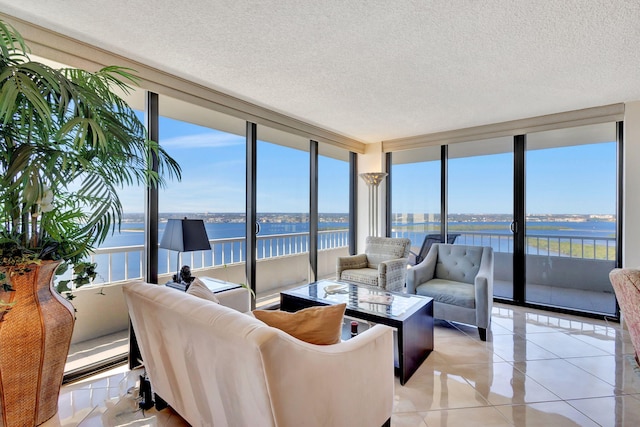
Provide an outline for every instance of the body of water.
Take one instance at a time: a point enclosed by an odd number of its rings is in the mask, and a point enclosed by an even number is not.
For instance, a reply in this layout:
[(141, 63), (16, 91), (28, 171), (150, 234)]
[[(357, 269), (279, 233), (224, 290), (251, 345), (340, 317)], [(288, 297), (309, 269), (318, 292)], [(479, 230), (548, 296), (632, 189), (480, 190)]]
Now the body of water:
[[(556, 236), (591, 239), (609, 239), (615, 237), (615, 222), (532, 222), (528, 224), (528, 236)], [(462, 244), (491, 245), (496, 250), (506, 251), (504, 244), (497, 245), (495, 236), (492, 241), (485, 237), (480, 240), (475, 240), (472, 235), (492, 235), (511, 236), (508, 222), (450, 222), (449, 227), (450, 233), (459, 233), (463, 235), (455, 242)], [(212, 251), (188, 253), (183, 254), (183, 262), (194, 268), (210, 265), (221, 265), (246, 260), (246, 249), (244, 241), (223, 246), (216, 246)], [(308, 246), (308, 235), (302, 235), (292, 243), (288, 238), (259, 240), (257, 250), (259, 259), (280, 253), (280, 255), (301, 252)], [(100, 248), (144, 245), (144, 223), (122, 223), (121, 231), (110, 235)], [(125, 257), (124, 253), (112, 254), (111, 271), (111, 281), (123, 280), (125, 276), (125, 263), (128, 277), (140, 277), (140, 252), (131, 252)], [(420, 246), (426, 235), (432, 233), (439, 227), (439, 223), (422, 223), (418, 224), (394, 224), (392, 234), (411, 238), (413, 246)], [(205, 223), (209, 239), (243, 238), (245, 234), (245, 223)], [(259, 236), (266, 236), (284, 234), (307, 233), (309, 229), (308, 223), (261, 223)], [(174, 271), (177, 267), (177, 252), (160, 249), (158, 272)], [(98, 255), (96, 259), (100, 278), (96, 282), (106, 282), (109, 274), (109, 264), (107, 255)], [(340, 222), (319, 223), (320, 230), (348, 229), (348, 224)], [(159, 225), (159, 239), (161, 240), (166, 222)], [(322, 248), (322, 241), (322, 234), (319, 239)]]

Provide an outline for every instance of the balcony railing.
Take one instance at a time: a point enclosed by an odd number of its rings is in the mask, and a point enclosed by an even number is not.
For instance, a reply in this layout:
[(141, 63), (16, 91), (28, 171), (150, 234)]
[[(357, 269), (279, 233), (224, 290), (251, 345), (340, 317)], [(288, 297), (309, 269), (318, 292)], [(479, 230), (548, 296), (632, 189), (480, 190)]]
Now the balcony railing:
[[(603, 237), (548, 235), (527, 236), (527, 247), (526, 254), (531, 255), (540, 255), (587, 259), (615, 261), (616, 257), (616, 239), (612, 237)], [(478, 232), (463, 232), (456, 240), (456, 244), (475, 246), (491, 246), (495, 252), (513, 253), (513, 235), (509, 234)], [(393, 237), (407, 237), (411, 239), (415, 246), (419, 246), (424, 238), (425, 233), (409, 232), (396, 232)]]
[[(180, 262), (176, 263), (176, 252), (160, 249), (159, 254), (160, 260), (158, 274), (166, 274), (174, 272), (177, 264), (187, 264), (195, 268), (221, 267), (246, 262), (246, 249), (244, 236), (235, 238), (215, 239), (210, 240), (212, 249), (208, 251), (189, 252), (180, 254)], [(142, 279), (144, 246), (140, 245), (119, 247), (97, 248), (91, 256), (89, 261), (98, 263), (98, 276), (92, 284), (102, 284), (116, 281)], [(257, 236), (257, 259), (265, 259), (286, 256), (309, 252), (309, 233), (289, 233), (271, 235)], [(326, 250), (349, 246), (349, 232), (346, 228), (340, 230), (318, 231), (318, 250)]]
[[(614, 238), (579, 236), (538, 235), (527, 237), (527, 254), (586, 259), (615, 261), (616, 257), (616, 242)], [(187, 264), (195, 268), (221, 267), (246, 262), (246, 250), (244, 238), (213, 239), (209, 241), (212, 247), (210, 251), (180, 253), (180, 263), (176, 262), (176, 252), (160, 249), (159, 274), (169, 274), (175, 271), (177, 264)], [(91, 262), (97, 262), (99, 275), (93, 284), (101, 284), (125, 280), (138, 279), (142, 277), (143, 245), (121, 247), (97, 248), (91, 258)], [(257, 236), (257, 257), (260, 260), (309, 252), (309, 233), (289, 233), (287, 234)], [(491, 246), (496, 252), (513, 253), (513, 235), (481, 232), (464, 232), (457, 238), (456, 244), (483, 246)], [(319, 232), (319, 250), (347, 247), (349, 243), (349, 232), (345, 229)], [(410, 237), (415, 246), (420, 246), (425, 233), (411, 232), (397, 233), (393, 237)]]

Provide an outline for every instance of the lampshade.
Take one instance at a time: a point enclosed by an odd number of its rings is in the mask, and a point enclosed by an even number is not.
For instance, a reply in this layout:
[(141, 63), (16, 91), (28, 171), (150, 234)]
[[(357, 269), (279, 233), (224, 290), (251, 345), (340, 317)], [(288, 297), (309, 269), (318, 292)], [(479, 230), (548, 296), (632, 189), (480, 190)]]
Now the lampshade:
[(169, 219), (164, 232), (160, 245), (161, 248), (182, 252), (205, 250), (210, 250), (211, 248), (203, 220), (191, 219), (183, 218), (185, 219)]

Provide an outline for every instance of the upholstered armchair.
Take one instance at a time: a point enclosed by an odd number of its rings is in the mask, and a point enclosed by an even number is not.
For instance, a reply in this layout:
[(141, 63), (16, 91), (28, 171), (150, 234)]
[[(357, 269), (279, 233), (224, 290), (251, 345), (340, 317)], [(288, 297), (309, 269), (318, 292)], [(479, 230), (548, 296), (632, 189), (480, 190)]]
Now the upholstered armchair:
[(626, 323), (635, 352), (636, 361), (640, 366), (640, 270), (624, 268), (625, 269), (615, 269), (610, 272), (609, 277), (611, 282), (623, 316), (623, 321)]
[[(410, 252), (408, 264), (411, 266), (414, 266), (420, 263), (425, 258), (431, 247), (435, 243), (444, 243), (443, 238), (441, 234), (427, 234), (425, 238), (418, 253), (411, 251)], [(446, 243), (454, 244), (456, 239), (461, 234), (448, 234), (447, 241)]]
[(356, 255), (337, 258), (336, 271), (336, 279), (348, 282), (380, 287), (386, 290), (400, 292), (404, 290), (408, 259), (410, 248), (410, 240), (405, 238), (374, 237), (370, 236), (366, 238), (365, 253)]
[(491, 247), (469, 246), (445, 244), (433, 244), (425, 259), (419, 264), (409, 269), (406, 277), (407, 292), (434, 298), (434, 318), (463, 323), (477, 326), (481, 340), (486, 341), (486, 332), (490, 325), (493, 300), (493, 272), (494, 268), (493, 251)]

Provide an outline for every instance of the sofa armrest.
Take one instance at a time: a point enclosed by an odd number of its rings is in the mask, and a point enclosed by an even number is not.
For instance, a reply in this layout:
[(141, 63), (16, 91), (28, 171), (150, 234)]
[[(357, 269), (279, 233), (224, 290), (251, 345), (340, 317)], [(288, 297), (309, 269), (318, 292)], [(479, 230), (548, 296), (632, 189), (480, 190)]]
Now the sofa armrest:
[(347, 341), (327, 346), (319, 346), (306, 343), (289, 336), (285, 339), (267, 341), (262, 347), (268, 386), (277, 424), (285, 426), (310, 425), (343, 427), (358, 426), (380, 426), (391, 416), (394, 396), (393, 337), (392, 329), (383, 325), (376, 325), (370, 329)]
[(479, 269), (474, 281), (476, 304), (476, 323), (478, 327), (487, 329), (489, 326), (493, 302), (493, 280), (494, 268), (493, 251), (491, 247), (486, 247), (483, 251)]
[(378, 266), (379, 282), (379, 286), (389, 291), (402, 292), (404, 290), (407, 268), (408, 258), (400, 258), (380, 262)]
[(342, 271), (350, 269), (368, 268), (368, 263), (366, 254), (359, 254), (357, 255), (347, 256), (341, 257), (337, 257), (336, 262), (336, 279), (340, 279)]
[(423, 261), (419, 264), (408, 269), (406, 277), (406, 290), (408, 294), (415, 294), (417, 286), (434, 278), (438, 252), (436, 244), (434, 244)]
[(249, 312), (251, 309), (251, 305), (250, 294), (249, 290), (243, 287), (241, 287), (217, 293), (216, 292), (216, 296), (220, 302), (220, 304), (225, 306), (236, 310), (243, 313)]

